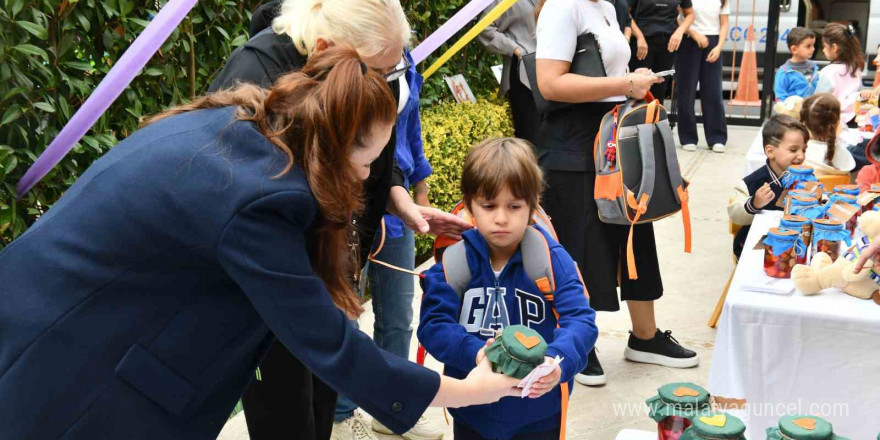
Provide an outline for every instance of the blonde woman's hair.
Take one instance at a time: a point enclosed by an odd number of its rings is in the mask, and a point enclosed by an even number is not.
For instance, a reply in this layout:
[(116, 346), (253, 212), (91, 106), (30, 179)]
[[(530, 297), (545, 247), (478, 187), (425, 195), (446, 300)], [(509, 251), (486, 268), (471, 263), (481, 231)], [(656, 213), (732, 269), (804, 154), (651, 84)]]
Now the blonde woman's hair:
[(399, 0), (283, 0), (279, 16), (273, 21), (272, 28), (276, 34), (286, 34), (291, 37), (299, 53), (307, 56), (313, 53), (318, 39), (320, 38), (332, 43), (349, 45), (355, 48), (361, 57), (371, 57), (385, 54), (393, 47), (400, 44), (407, 48), (410, 43), (411, 29)]

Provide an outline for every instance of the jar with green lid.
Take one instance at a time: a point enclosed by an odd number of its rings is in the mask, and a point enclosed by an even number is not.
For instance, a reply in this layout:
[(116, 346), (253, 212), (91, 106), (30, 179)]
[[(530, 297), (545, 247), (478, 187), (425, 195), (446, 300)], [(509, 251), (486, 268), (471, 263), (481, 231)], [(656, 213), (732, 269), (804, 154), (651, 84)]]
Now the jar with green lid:
[(782, 177), (781, 182), (783, 189), (796, 189), (798, 184), (805, 182), (815, 182), (818, 180), (815, 175), (812, 167), (801, 165), (791, 165)]
[(841, 249), (841, 244), (845, 243), (847, 247), (851, 245), (851, 237), (845, 228), (844, 224), (834, 220), (821, 219), (813, 221), (813, 233), (811, 251), (814, 256), (819, 252), (826, 252), (834, 262), (844, 249)]
[(771, 427), (766, 430), (766, 440), (848, 440), (847, 438), (839, 436), (833, 433), (832, 425), (824, 419), (815, 416), (793, 415), (783, 417), (779, 422), (777, 427)]
[(536, 367), (545, 362), (545, 353), (548, 347), (544, 339), (537, 331), (522, 325), (515, 325), (505, 328), (493, 344), (486, 348), (485, 353), (491, 364), (494, 372), (503, 374), (519, 379), (523, 379)]
[(696, 384), (683, 382), (669, 383), (659, 388), (657, 395), (645, 400), (649, 410), (649, 415), (658, 425), (658, 440), (678, 440), (687, 428), (691, 426), (693, 417), (705, 415), (711, 412), (709, 392)]
[(679, 440), (745, 440), (745, 434), (746, 426), (741, 420), (729, 414), (723, 413), (712, 413), (701, 416), (694, 417), (692, 421), (692, 426), (685, 431)]

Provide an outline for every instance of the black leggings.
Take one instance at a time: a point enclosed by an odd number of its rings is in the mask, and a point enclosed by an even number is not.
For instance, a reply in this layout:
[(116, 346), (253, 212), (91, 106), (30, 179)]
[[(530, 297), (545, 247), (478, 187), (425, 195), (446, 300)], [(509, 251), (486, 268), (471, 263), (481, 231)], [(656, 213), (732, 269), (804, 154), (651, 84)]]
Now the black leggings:
[[(672, 69), (675, 61), (675, 53), (668, 52), (668, 44), (671, 36), (663, 34), (645, 37), (648, 48), (648, 52), (644, 60), (638, 60), (636, 55), (637, 51), (637, 46), (636, 39), (632, 39), (632, 55), (630, 59), (630, 70), (634, 71), (639, 68), (648, 68), (655, 72), (660, 72)], [(666, 76), (664, 82), (652, 85), (650, 90), (652, 95), (661, 102), (668, 97), (669, 84), (672, 80), (672, 76)]]
[(315, 376), (276, 339), (260, 367), (261, 381), (253, 380), (242, 397), (246, 421), (251, 440), (328, 440), (331, 435), (337, 395), (335, 391)]

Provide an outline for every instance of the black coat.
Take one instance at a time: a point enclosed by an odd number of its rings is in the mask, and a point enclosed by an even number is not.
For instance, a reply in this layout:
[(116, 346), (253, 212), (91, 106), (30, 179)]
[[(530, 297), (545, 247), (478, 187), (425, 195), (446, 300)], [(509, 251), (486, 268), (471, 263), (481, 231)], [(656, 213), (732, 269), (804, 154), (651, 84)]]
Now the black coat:
[[(250, 83), (268, 88), (282, 75), (301, 69), (306, 63), (307, 57), (299, 54), (289, 36), (276, 34), (270, 29), (263, 29), (243, 46), (234, 51), (209, 88), (209, 92), (233, 87), (240, 82)], [(358, 231), (360, 247), (360, 262), (365, 263), (376, 232), (385, 213), (391, 186), (404, 186), (403, 175), (396, 163), (395, 154), (396, 136), (395, 132), (381, 154), (372, 164), (370, 176), (364, 185), (365, 209), (354, 221)], [(395, 99), (399, 99), (399, 83), (395, 81), (390, 84)], [(264, 5), (259, 11), (269, 5)]]

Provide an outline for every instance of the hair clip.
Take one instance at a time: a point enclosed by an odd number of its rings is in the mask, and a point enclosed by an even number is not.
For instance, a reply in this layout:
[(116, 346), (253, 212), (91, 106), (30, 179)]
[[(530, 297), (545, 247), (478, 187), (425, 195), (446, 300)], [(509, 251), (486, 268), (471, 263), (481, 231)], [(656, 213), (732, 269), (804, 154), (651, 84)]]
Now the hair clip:
[(855, 36), (855, 31), (852, 25), (848, 25), (845, 27), (845, 31), (844, 31), (846, 36), (851, 39), (852, 38)]
[(359, 61), (361, 66), (362, 74), (366, 75), (367, 73), (368, 68), (366, 64), (363, 61)]

